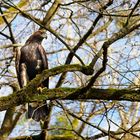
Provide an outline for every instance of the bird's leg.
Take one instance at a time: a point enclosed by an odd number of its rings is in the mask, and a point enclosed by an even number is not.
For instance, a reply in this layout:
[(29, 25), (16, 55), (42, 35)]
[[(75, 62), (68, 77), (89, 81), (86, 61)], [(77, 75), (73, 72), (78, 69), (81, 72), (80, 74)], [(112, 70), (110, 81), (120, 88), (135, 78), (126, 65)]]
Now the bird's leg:
[(44, 86), (40, 86), (36, 89), (40, 92), (38, 93), (42, 93), (43, 87)]

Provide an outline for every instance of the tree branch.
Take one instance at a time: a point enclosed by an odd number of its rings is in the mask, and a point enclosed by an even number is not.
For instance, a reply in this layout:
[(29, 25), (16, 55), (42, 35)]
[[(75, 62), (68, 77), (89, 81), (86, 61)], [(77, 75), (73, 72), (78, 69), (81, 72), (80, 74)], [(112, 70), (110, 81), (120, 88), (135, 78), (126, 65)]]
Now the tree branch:
[[(72, 52), (69, 53), (66, 59), (65, 65), (66, 64), (70, 64), (74, 55), (79, 48), (87, 39), (91, 34), (93, 30), (99, 21), (102, 17), (102, 13), (100, 13), (95, 19), (91, 26), (88, 30), (84, 35), (75, 46), (72, 51)], [(60, 87), (63, 83), (64, 80), (66, 76), (66, 73), (63, 73), (60, 78), (56, 86), (56, 87)], [(106, 8), (112, 4), (112, 0), (109, 1), (109, 2), (100, 9), (102, 11), (106, 9)]]
[[(13, 107), (14, 106), (17, 106), (26, 103), (34, 101), (51, 100), (57, 99), (66, 100), (81, 100), (79, 99), (85, 100), (90, 99), (110, 100), (119, 100), (119, 101), (123, 100), (132, 101), (136, 101), (140, 102), (140, 90), (121, 89), (120, 90), (112, 89), (101, 89), (91, 88), (88, 92), (81, 95), (77, 95), (77, 97), (69, 96), (72, 95), (76, 90), (77, 92), (78, 88), (62, 88), (50, 89), (44, 88), (41, 92), (38, 90), (32, 89), (27, 87), (23, 89), (8, 96), (0, 98), (0, 111), (6, 110), (7, 109), (11, 107), (11, 103)], [(30, 92), (27, 92), (28, 91)], [(34, 94), (35, 93), (37, 94)]]
[(70, 100), (87, 99), (93, 99), (112, 100), (121, 100), (136, 101), (140, 101), (140, 90), (130, 90), (124, 89), (120, 90), (112, 89), (94, 89), (92, 88), (87, 91), (87, 93), (85, 92), (81, 94), (78, 94), (74, 95), (74, 93), (76, 93), (81, 92), (82, 88), (65, 88), (47, 89), (45, 88), (41, 91), (36, 88), (46, 79), (51, 76), (52, 76), (65, 72), (71, 72), (78, 71), (83, 73), (87, 75), (89, 75), (93, 74), (93, 70), (92, 70), (87, 66), (81, 66), (77, 64), (72, 64), (74, 65), (69, 65), (59, 66), (48, 70), (44, 70), (41, 74), (37, 75), (27, 86), (18, 91), (13, 93), (13, 94), (6, 97), (1, 97), (0, 100), (0, 111), (5, 110), (11, 107), (11, 105), (14, 106), (16, 106), (33, 101), (39, 100), (38, 101), (46, 100), (61, 99), (66, 100), (66, 99)]

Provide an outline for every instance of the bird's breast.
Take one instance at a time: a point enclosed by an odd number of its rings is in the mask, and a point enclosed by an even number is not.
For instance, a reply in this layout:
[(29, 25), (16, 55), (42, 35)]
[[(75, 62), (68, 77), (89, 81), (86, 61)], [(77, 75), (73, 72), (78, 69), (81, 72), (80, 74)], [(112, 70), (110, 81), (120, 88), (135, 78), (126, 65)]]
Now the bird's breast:
[(27, 68), (27, 73), (30, 77), (29, 76), (29, 80), (33, 80), (31, 79), (35, 78), (36, 74), (41, 73), (43, 67), (42, 65), (42, 61), (41, 56), (36, 46), (32, 47), (33, 46), (27, 46), (23, 48), (22, 47), (21, 54), (21, 63), (25, 63)]

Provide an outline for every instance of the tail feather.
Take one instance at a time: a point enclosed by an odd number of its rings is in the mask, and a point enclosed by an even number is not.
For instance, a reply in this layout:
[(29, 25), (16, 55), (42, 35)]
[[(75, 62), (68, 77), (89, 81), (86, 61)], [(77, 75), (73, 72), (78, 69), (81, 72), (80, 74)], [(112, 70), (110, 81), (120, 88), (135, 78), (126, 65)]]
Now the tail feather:
[(46, 117), (48, 112), (48, 107), (46, 103), (42, 104), (41, 102), (40, 104), (35, 102), (33, 103), (29, 103), (28, 106), (28, 118), (31, 118), (36, 121), (45, 120)]
[[(36, 121), (41, 121), (39, 120), (45, 121), (46, 118), (48, 114), (48, 109), (49, 111), (47, 103), (45, 102), (47, 101), (42, 101), (44, 102), (37, 102), (29, 103), (28, 106), (28, 118), (31, 118)], [(48, 89), (49, 85), (49, 78), (47, 79), (44, 81), (43, 81), (42, 85), (43, 83), (43, 87), (47, 87)]]

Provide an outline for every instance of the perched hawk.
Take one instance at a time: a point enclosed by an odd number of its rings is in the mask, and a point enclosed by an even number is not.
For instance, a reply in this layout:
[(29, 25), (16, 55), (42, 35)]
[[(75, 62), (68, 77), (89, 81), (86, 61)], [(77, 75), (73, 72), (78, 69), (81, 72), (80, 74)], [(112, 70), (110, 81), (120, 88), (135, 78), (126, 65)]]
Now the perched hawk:
[[(43, 39), (47, 37), (44, 31), (43, 30), (39, 30), (29, 37), (25, 44), (20, 50), (17, 54), (18, 54), (16, 57), (16, 63), (17, 75), (20, 87), (22, 88), (27, 85), (27, 82), (32, 80), (32, 79), (36, 77), (37, 74), (41, 73), (44, 69), (48, 69), (48, 63), (45, 51), (41, 44)], [(43, 104), (41, 101), (41, 103), (39, 102), (29, 103), (28, 108), (28, 118), (32, 118), (37, 121), (42, 120), (44, 120), (47, 114), (47, 110), (48, 110), (46, 102), (44, 100)], [(42, 85), (48, 88), (49, 80), (49, 78), (42, 83)]]

